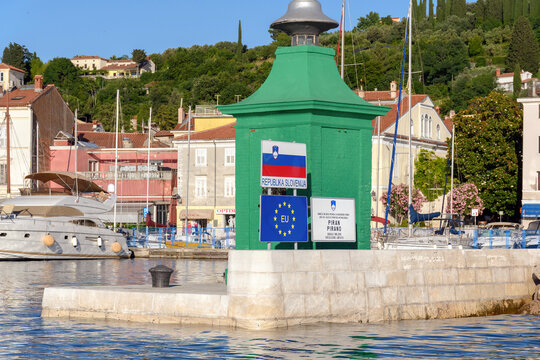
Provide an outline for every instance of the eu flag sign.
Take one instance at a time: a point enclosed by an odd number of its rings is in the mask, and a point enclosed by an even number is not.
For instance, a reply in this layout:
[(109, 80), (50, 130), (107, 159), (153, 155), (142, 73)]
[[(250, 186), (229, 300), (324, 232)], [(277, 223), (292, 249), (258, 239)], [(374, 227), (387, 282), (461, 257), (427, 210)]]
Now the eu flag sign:
[(283, 196), (261, 195), (260, 218), (260, 242), (308, 242), (307, 212), (307, 198), (299, 196)]

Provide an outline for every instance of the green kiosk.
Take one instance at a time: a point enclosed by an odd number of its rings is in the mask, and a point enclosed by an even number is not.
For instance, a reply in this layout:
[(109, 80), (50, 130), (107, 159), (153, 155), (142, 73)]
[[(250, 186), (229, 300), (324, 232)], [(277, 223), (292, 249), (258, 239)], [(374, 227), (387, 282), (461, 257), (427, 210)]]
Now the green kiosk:
[[(284, 31), (292, 36), (292, 47), (278, 47), (272, 70), (263, 85), (252, 95), (239, 103), (219, 106), (222, 112), (236, 117), (236, 249), (241, 250), (267, 249), (267, 244), (259, 241), (259, 216), (260, 196), (269, 190), (261, 187), (261, 140), (267, 140), (302, 143), (306, 144), (307, 160), (307, 189), (298, 191), (297, 196), (319, 197), (355, 198), (356, 232), (356, 242), (343, 243), (333, 242), (317, 243), (313, 242), (299, 243), (298, 249), (369, 249), (370, 245), (372, 128), (371, 121), (377, 116), (386, 114), (390, 109), (369, 104), (352, 91), (341, 78), (336, 67), (335, 50), (317, 46), (319, 34), (337, 26), (336, 22), (323, 15), (319, 1), (313, 0), (295, 0), (290, 3), (287, 13), (272, 24), (272, 28)], [(294, 244), (274, 242), (271, 247), (278, 249), (292, 249)], [(292, 196), (292, 190), (288, 189), (281, 192)]]

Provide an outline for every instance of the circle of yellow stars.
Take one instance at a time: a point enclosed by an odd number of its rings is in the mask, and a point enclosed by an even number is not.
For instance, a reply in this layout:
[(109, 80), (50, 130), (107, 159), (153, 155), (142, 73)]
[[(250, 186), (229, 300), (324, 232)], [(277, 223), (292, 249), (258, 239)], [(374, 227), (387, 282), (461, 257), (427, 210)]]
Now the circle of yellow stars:
[[(273, 219), (275, 223), (275, 228), (280, 236), (284, 236), (282, 237), (285, 238), (291, 234), (295, 227), (294, 223), (296, 219), (294, 213), (296, 212), (291, 208), (291, 204), (284, 201), (278, 204), (275, 210), (275, 213)], [(285, 229), (280, 228), (279, 224), (282, 224), (281, 219), (282, 216), (289, 216), (289, 222), (285, 224), (290, 224), (290, 226), (284, 225)]]

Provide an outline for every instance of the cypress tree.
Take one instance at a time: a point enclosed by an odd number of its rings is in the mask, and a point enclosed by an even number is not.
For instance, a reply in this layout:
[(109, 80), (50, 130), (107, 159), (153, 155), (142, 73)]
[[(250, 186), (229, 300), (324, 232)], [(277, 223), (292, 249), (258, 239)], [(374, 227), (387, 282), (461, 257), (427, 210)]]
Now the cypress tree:
[(434, 5), (433, 0), (429, 0), (429, 16), (428, 18), (431, 23), (434, 19)]
[(437, 1), (436, 14), (437, 22), (444, 22), (446, 18), (446, 4), (445, 0), (439, 0)]
[(464, 17), (466, 14), (466, 0), (453, 0), (453, 14), (460, 17)]
[[(527, 0), (522, 0), (522, 15), (528, 17), (530, 15), (529, 6), (529, 1)], [(533, 1), (537, 1), (539, 0), (535, 0)]]
[(519, 17), (523, 15), (522, 13), (523, 5), (523, 0), (514, 0), (513, 19), (515, 20), (519, 18)]
[(506, 60), (507, 69), (511, 69), (518, 65), (519, 65), (521, 69), (528, 71), (534, 74), (538, 71), (540, 52), (538, 43), (529, 21), (526, 17), (521, 16), (515, 21), (513, 28), (512, 36), (509, 47), (508, 56)]
[(477, 1), (474, 6), (475, 17), (477, 22), (482, 22), (486, 20), (486, 5), (484, 1), (485, 0), (477, 0)]
[(453, 8), (453, 4), (454, 0), (446, 0), (446, 4), (445, 9), (446, 18), (454, 14), (452, 12)]
[(508, 25), (512, 23), (514, 19), (513, 12), (514, 14), (514, 1), (516, 0), (504, 0), (503, 5), (503, 21), (504, 25)]
[(514, 68), (513, 81), (513, 94), (514, 98), (518, 98), (520, 94), (521, 90), (521, 78), (520, 74), (521, 70), (519, 64), (516, 64)]
[(239, 20), (238, 27), (238, 32), (237, 51), (237, 56), (238, 60), (240, 60), (242, 56), (243, 47), (242, 40), (242, 35), (241, 20)]

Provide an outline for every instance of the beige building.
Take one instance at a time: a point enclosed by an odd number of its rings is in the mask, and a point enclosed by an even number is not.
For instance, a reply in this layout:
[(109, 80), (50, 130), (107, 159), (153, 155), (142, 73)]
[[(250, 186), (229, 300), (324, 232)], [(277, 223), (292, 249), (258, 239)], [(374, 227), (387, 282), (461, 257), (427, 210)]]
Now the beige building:
[(523, 155), (522, 178), (522, 222), (525, 226), (531, 221), (540, 218), (540, 125), (540, 97), (532, 97), (530, 98), (521, 98), (517, 100), (523, 104)]
[(154, 73), (156, 69), (155, 65), (148, 56), (146, 60), (140, 67), (134, 61), (129, 59), (125, 60), (111, 60), (99, 57), (100, 56), (76, 56), (71, 59), (71, 61), (74, 65), (82, 70), (101, 70), (104, 74), (101, 76), (107, 79), (124, 78), (136, 78), (145, 72), (150, 72)]
[(190, 132), (188, 142), (188, 134), (182, 134), (173, 139), (173, 144), (178, 150), (178, 179), (177, 183), (178, 193), (182, 200), (178, 208), (178, 224), (183, 224), (187, 217), (190, 222), (194, 222), (203, 227), (210, 226), (216, 228), (235, 227), (235, 123), (230, 123), (226, 125), (196, 132)]
[(99, 70), (108, 64), (108, 60), (98, 56), (86, 56), (76, 56), (71, 59), (71, 62), (77, 67), (83, 70)]
[[(372, 122), (373, 127), (372, 146), (372, 216), (384, 217), (385, 209), (379, 200), (384, 192), (388, 190), (395, 126), (398, 103), (398, 93), (396, 85), (393, 81), (389, 91), (358, 91), (359, 95), (372, 104), (392, 107), (387, 115), (375, 118)], [(434, 104), (428, 95), (411, 95), (411, 102), (411, 144), (411, 149), (413, 161), (413, 176), (414, 174), (414, 161), (421, 150), (433, 151), (437, 157), (447, 157), (447, 147), (446, 140), (451, 137), (451, 123), (442, 119)], [(392, 181), (392, 185), (409, 184), (409, 145), (408, 141), (409, 99), (407, 94), (402, 93), (398, 130), (396, 142), (396, 151)], [(436, 201), (424, 204), (423, 212), (429, 212), (440, 211), (442, 196)]]
[(24, 79), (25, 71), (4, 63), (0, 63), (0, 94), (9, 89), (18, 88), (24, 86)]

